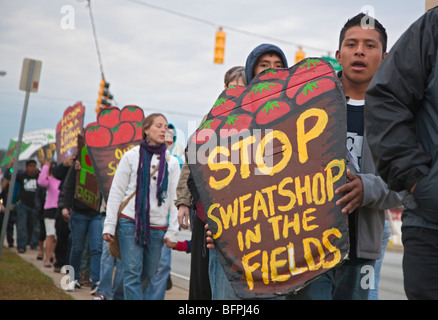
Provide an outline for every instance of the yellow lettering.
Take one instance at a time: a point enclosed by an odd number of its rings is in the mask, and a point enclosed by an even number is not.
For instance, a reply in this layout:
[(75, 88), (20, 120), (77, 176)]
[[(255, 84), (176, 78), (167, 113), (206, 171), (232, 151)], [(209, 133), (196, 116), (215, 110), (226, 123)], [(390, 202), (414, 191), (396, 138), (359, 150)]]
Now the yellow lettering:
[[(323, 249), (319, 240), (315, 238), (312, 237), (303, 239), (304, 257), (307, 262), (309, 270), (312, 271), (318, 270), (323, 264), (325, 255)], [(310, 246), (310, 244), (312, 244), (317, 248), (320, 258), (319, 264), (315, 264), (315, 263)]]
[(263, 281), (265, 284), (269, 284), (269, 274), (268, 257), (268, 253), (265, 251), (263, 251), (262, 254), (262, 267), (261, 269), (262, 273), (262, 277)]
[(278, 190), (278, 194), (282, 196), (289, 197), (290, 199), (289, 203), (287, 205), (283, 206), (278, 206), (278, 210), (283, 211), (283, 212), (290, 211), (294, 206), (297, 200), (295, 194), (290, 190), (286, 190), (284, 189), (285, 185), (290, 184), (288, 183), (293, 183), (293, 179), (290, 177), (286, 177), (279, 183)]
[(221, 220), (212, 214), (213, 210), (221, 206), (219, 205), (221, 204), (215, 203), (209, 207), (208, 213), (207, 211), (207, 216), (217, 224), (218, 229), (216, 233), (212, 235), (213, 239), (217, 239), (222, 233), (222, 227)]
[[(327, 173), (327, 178), (326, 182), (327, 186), (327, 190), (328, 200), (330, 201), (333, 199), (334, 195), (334, 188), (333, 186), (335, 182), (339, 180), (342, 176), (345, 170), (345, 160), (343, 159), (335, 159), (330, 162), (325, 169)], [(335, 167), (339, 168), (338, 169), (338, 173), (333, 177), (333, 174), (332, 169)]]
[(279, 216), (275, 216), (267, 220), (268, 222), (272, 224), (272, 227), (274, 236), (274, 240), (278, 240), (280, 237), (279, 226), (278, 222), (283, 219), (281, 215), (277, 215)]
[(277, 260), (277, 255), (281, 254), (282, 252), (286, 251), (286, 247), (279, 247), (272, 250), (271, 255), (270, 268), (271, 266), (271, 277), (272, 281), (276, 282), (277, 281), (285, 281), (289, 279), (291, 275), (289, 274), (278, 275), (278, 273), (277, 269), (283, 267), (287, 262), (288, 261), (284, 259), (280, 260)]
[[(308, 160), (308, 156), (307, 143), (312, 140), (318, 137), (322, 133), (326, 126), (328, 122), (328, 116), (326, 112), (321, 109), (312, 108), (303, 112), (299, 117), (297, 121), (297, 133), (298, 151), (299, 159), (300, 163), (304, 163)], [(305, 121), (311, 117), (317, 117), (316, 124), (307, 132), (305, 132)]]
[(295, 187), (296, 195), (298, 202), (299, 206), (303, 205), (303, 194), (307, 195), (306, 196), (306, 203), (311, 205), (312, 201), (311, 190), (310, 182), (310, 178), (307, 174), (304, 178), (304, 185), (305, 186), (301, 187), (301, 180), (299, 176), (295, 178)]
[(258, 216), (258, 212), (261, 210), (267, 219), (268, 217), (268, 212), (266, 203), (264, 198), (261, 192), (257, 190), (255, 193), (254, 199), (253, 212), (253, 219), (254, 221), (257, 220)]
[(275, 210), (273, 196), (273, 190), (276, 190), (278, 186), (274, 185), (273, 186), (265, 188), (261, 190), (262, 192), (267, 194), (268, 196), (269, 209), (270, 213), (271, 216), (275, 215)]
[(251, 208), (251, 206), (245, 206), (244, 203), (248, 199), (253, 195), (250, 193), (239, 197), (240, 211), (240, 224), (243, 224), (247, 222), (251, 221), (251, 217), (245, 217), (245, 213), (249, 211)]
[(340, 261), (341, 257), (341, 255), (340, 250), (332, 245), (329, 240), (330, 235), (333, 235), (337, 237), (337, 238), (341, 238), (343, 236), (337, 228), (333, 228), (323, 232), (323, 237), (322, 241), (324, 246), (329, 250), (332, 255), (333, 253), (333, 260), (328, 262), (324, 263), (323, 268), (328, 269), (333, 267)]
[(317, 210), (314, 208), (310, 208), (303, 212), (302, 226), (303, 224), (303, 230), (308, 231), (314, 230), (314, 229), (319, 227), (318, 225), (314, 225), (308, 226), (308, 222), (312, 221), (313, 220), (317, 218), (313, 216), (311, 216), (307, 217), (307, 214), (309, 214)]
[(299, 213), (295, 213), (292, 221), (290, 223), (289, 220), (289, 216), (287, 215), (284, 216), (283, 232), (283, 236), (286, 240), (288, 238), (289, 234), (289, 230), (292, 226), (296, 235), (299, 235), (300, 231)]
[(300, 274), (308, 270), (308, 268), (304, 267), (298, 268), (296, 267), (295, 260), (294, 255), (295, 257), (294, 251), (294, 247), (293, 243), (289, 243), (287, 247), (289, 259), (289, 268), (291, 275), (295, 275)]
[(224, 208), (222, 206), (219, 208), (221, 217), (223, 224), (224, 229), (229, 229), (229, 225), (231, 220), (233, 226), (237, 226), (238, 214), (238, 200), (237, 198), (234, 200), (233, 207), (230, 203), (227, 207), (227, 211), (225, 212)]
[(254, 286), (254, 282), (253, 278), (252, 273), (260, 267), (260, 263), (255, 263), (251, 265), (249, 265), (249, 260), (257, 255), (262, 251), (258, 250), (243, 256), (242, 260), (242, 264), (245, 271), (245, 276), (248, 284), (249, 290), (252, 290)]
[(241, 163), (240, 164), (240, 171), (242, 179), (247, 179), (250, 175), (249, 163), (250, 163), (248, 150), (248, 146), (254, 143), (256, 140), (254, 136), (250, 136), (233, 144), (231, 147), (232, 150), (241, 150), (240, 153), (240, 159)]
[(238, 244), (240, 251), (243, 251), (244, 247), (244, 245), (243, 236), (241, 231), (239, 231), (237, 235), (238, 243)]
[(247, 249), (250, 249), (251, 243), (251, 242), (256, 243), (260, 243), (261, 241), (261, 236), (260, 223), (256, 225), (254, 229), (255, 231), (255, 233), (250, 230), (246, 230), (245, 237), (245, 245)]
[[(257, 147), (255, 161), (258, 167), (259, 171), (263, 174), (272, 176), (277, 173), (281, 171), (285, 168), (291, 157), (292, 153), (292, 146), (286, 134), (282, 132), (277, 130), (269, 131), (263, 138), (260, 143)], [(282, 144), (282, 153), (283, 157), (277, 164), (272, 167), (268, 167), (264, 161), (263, 157), (265, 149), (266, 144), (274, 140), (274, 139), (278, 139)]]
[(112, 170), (106, 175), (112, 176), (114, 175), (117, 169), (117, 163), (116, 165), (115, 161), (112, 161), (108, 163), (108, 168)]
[(217, 181), (214, 177), (210, 177), (209, 182), (210, 187), (217, 190), (220, 190), (230, 184), (237, 170), (234, 164), (228, 161), (222, 161), (218, 163), (214, 163), (213, 159), (214, 160), (218, 154), (222, 154), (228, 157), (231, 155), (229, 149), (223, 146), (219, 146), (214, 148), (210, 154), (208, 158), (208, 164), (209, 168), (213, 171), (217, 171), (225, 169), (230, 171), (227, 177), (221, 180)]
[[(314, 175), (313, 179), (312, 192), (314, 202), (318, 205), (323, 204), (324, 204), (326, 200), (325, 183), (325, 179), (322, 173), (320, 172), (319, 172)], [(317, 191), (321, 191), (320, 193)], [(321, 195), (320, 197), (318, 196)]]

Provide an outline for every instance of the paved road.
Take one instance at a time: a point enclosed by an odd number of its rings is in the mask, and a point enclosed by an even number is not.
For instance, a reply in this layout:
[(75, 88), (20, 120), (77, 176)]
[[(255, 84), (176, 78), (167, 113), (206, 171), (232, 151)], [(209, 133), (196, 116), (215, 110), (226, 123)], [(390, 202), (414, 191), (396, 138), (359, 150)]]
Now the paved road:
[(379, 300), (406, 300), (407, 298), (404, 291), (403, 284), (402, 261), (403, 254), (398, 251), (393, 251), (390, 249), (386, 251), (383, 262), (381, 272), (381, 278), (379, 286)]

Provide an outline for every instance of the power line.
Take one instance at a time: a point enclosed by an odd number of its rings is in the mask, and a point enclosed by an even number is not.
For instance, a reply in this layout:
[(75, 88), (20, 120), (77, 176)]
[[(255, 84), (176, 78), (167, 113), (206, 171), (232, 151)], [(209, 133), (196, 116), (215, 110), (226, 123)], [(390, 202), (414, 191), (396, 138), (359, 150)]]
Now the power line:
[(135, 3), (157, 10), (164, 12), (197, 22), (212, 26), (216, 28), (220, 25), (223, 29), (227, 29), (230, 31), (241, 34), (265, 39), (268, 40), (293, 46), (300, 48), (305, 48), (316, 51), (320, 51), (326, 53), (330, 52), (330, 50), (301, 44), (287, 40), (282, 39), (253, 32), (234, 27), (216, 23), (208, 20), (175, 11), (142, 1), (138, 0), (127, 0), (134, 3)]
[(102, 60), (97, 38), (95, 25), (94, 21), (94, 17), (92, 13), (91, 4), (91, 0), (87, 0), (88, 2), (88, 7), (91, 21), (93, 33), (94, 40), (95, 40), (96, 49), (98, 57), (100, 68), (102, 79), (105, 79), (104, 76)]

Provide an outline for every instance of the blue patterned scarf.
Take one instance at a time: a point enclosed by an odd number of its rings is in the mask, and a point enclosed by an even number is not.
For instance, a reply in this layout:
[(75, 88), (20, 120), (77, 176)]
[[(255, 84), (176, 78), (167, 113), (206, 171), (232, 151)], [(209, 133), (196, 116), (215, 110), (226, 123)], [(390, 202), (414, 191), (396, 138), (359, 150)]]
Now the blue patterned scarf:
[(147, 246), (150, 242), (150, 174), (151, 160), (154, 153), (160, 156), (157, 183), (157, 192), (156, 196), (158, 200), (158, 205), (161, 206), (167, 196), (168, 182), (168, 166), (166, 160), (166, 146), (164, 143), (158, 146), (149, 145), (146, 141), (143, 141), (140, 146), (140, 155), (139, 164), (137, 172), (137, 185), (136, 190), (135, 213), (136, 233), (135, 237), (136, 243), (143, 247)]

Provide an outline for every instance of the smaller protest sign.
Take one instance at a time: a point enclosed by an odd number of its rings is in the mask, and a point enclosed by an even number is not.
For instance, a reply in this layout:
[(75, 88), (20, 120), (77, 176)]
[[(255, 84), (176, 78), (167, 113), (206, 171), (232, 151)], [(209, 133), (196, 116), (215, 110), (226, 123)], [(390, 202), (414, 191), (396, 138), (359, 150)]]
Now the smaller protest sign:
[(81, 164), (81, 169), (77, 171), (75, 191), (75, 199), (87, 205), (95, 210), (99, 210), (100, 200), (100, 195), (101, 195), (98, 183), (94, 169), (85, 144), (84, 139), (81, 135), (78, 135), (78, 144), (77, 142), (78, 150), (77, 157)]
[(78, 147), (77, 143), (78, 141), (77, 136), (83, 133), (83, 127), (85, 112), (85, 108), (81, 102), (77, 102), (73, 107), (69, 106), (64, 112), (62, 119), (58, 123), (56, 129), (57, 163), (63, 163), (68, 157), (77, 153)]
[(141, 126), (144, 116), (143, 110), (137, 106), (130, 105), (120, 109), (116, 107), (103, 108), (97, 116), (97, 121), (86, 126), (84, 130), (85, 140), (101, 191), (107, 201), (112, 181), (118, 165), (124, 153), (141, 142), (142, 139)]

